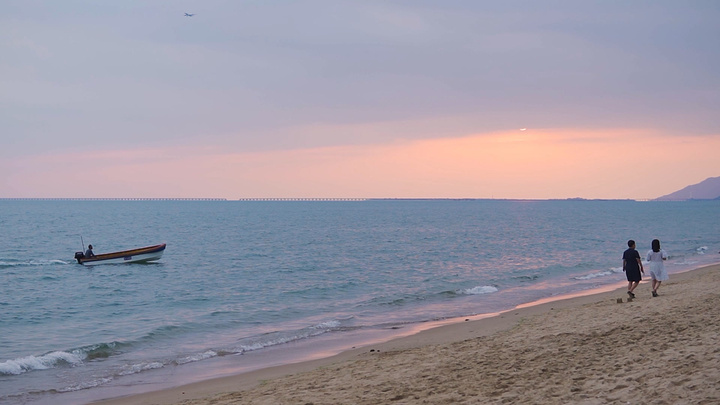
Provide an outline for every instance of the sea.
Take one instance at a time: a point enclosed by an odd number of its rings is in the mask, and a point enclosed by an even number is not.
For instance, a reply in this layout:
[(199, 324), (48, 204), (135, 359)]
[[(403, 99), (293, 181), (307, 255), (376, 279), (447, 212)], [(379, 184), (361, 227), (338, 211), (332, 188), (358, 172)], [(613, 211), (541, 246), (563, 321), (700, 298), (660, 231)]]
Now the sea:
[[(658, 238), (670, 257), (666, 264), (671, 277), (667, 290), (672, 288), (672, 274), (720, 262), (720, 200), (673, 202), (617, 200), (368, 200), (344, 201), (170, 201), (0, 200), (0, 404), (80, 404), (326, 356), (412, 333), (429, 325), (507, 311), (524, 304), (626, 284), (620, 259), (629, 239), (635, 239), (642, 257), (649, 250), (652, 239)], [(86, 266), (76, 263), (73, 254), (92, 243), (96, 254), (147, 246), (166, 242), (164, 257), (153, 263)]]

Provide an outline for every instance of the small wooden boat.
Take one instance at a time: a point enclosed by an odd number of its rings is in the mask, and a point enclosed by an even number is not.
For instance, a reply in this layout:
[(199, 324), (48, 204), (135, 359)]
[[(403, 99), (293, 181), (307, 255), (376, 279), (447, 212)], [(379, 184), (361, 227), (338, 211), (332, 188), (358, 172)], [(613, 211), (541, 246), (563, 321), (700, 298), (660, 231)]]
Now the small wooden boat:
[(154, 261), (161, 258), (166, 247), (166, 243), (157, 245), (134, 249), (130, 250), (99, 254), (87, 258), (83, 252), (75, 252), (75, 258), (79, 263), (85, 265), (108, 264), (131, 263), (138, 263)]

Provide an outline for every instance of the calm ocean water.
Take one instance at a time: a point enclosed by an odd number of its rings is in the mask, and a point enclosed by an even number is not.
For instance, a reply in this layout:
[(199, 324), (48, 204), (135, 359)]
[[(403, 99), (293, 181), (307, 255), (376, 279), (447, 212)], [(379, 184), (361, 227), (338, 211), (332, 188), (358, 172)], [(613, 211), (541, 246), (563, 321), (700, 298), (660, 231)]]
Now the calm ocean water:
[[(620, 259), (628, 238), (635, 239), (643, 256), (653, 238), (659, 238), (671, 257), (667, 264), (670, 274), (720, 261), (720, 201), (662, 202), (608, 201), (391, 200), (331, 202), (162, 201), (0, 201), (0, 404), (84, 403), (94, 399), (152, 389), (320, 355), (406, 330), (422, 322), (501, 311), (535, 300), (624, 282)], [(73, 252), (81, 250), (81, 240), (94, 245), (96, 254), (167, 242), (166, 253), (158, 263), (88, 266), (74, 263)]]

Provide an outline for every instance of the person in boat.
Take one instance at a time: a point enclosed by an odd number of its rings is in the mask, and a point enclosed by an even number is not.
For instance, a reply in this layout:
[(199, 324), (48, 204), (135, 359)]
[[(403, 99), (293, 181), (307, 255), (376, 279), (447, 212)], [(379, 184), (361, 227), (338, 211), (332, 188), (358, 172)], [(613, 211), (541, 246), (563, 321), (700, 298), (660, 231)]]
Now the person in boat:
[(84, 255), (86, 257), (94, 257), (95, 255), (93, 252), (93, 246), (90, 244)]

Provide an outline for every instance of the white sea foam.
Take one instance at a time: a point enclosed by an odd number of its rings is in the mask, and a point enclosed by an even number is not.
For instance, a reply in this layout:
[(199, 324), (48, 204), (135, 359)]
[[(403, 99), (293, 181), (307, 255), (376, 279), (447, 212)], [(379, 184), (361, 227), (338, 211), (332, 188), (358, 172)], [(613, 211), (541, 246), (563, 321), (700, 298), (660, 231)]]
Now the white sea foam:
[(336, 330), (342, 326), (341, 320), (329, 320), (300, 330), (284, 332), (270, 333), (254, 338), (244, 339), (239, 346), (229, 350), (232, 353), (242, 353), (250, 351), (259, 350), (264, 348), (288, 343), (320, 335)]
[(237, 353), (241, 353), (258, 350), (276, 345), (280, 345), (302, 339), (302, 338), (308, 336), (296, 335), (292, 335), (290, 336), (279, 336), (273, 339), (266, 339), (253, 341), (246, 343), (240, 344), (242, 345), (232, 350)]
[(701, 255), (706, 253), (705, 252), (709, 249), (708, 248), (707, 246), (703, 246), (696, 249), (697, 253)]
[(164, 364), (160, 362), (150, 362), (146, 363), (142, 363), (130, 365), (125, 366), (119, 375), (123, 376), (127, 375), (136, 374), (145, 371), (164, 367)]
[(36, 266), (37, 265), (65, 265), (73, 263), (74, 262), (69, 262), (57, 259), (35, 259), (30, 261), (30, 265)]
[(195, 362), (207, 359), (218, 356), (217, 352), (213, 350), (207, 350), (207, 351), (200, 353), (179, 358), (176, 362), (178, 365), (183, 364)]
[(494, 286), (478, 286), (468, 289), (462, 291), (462, 293), (472, 295), (479, 295), (497, 292), (498, 290), (499, 289)]
[(4, 259), (0, 259), (0, 267), (15, 267), (38, 266), (65, 265), (73, 263), (57, 259), (34, 259), (27, 261), (20, 261), (14, 260), (8, 261)]
[(674, 263), (675, 266), (684, 266), (684, 267), (696, 265), (701, 262), (697, 260), (693, 260), (686, 257)]
[(605, 271), (607, 272), (603, 272), (591, 273), (586, 275), (574, 277), (575, 280), (588, 280), (596, 278), (601, 277), (607, 276), (613, 274), (611, 271)]
[(341, 325), (340, 321), (336, 320), (333, 320), (329, 321), (323, 322), (312, 327), (314, 329), (331, 329), (340, 327)]
[(109, 383), (114, 379), (111, 377), (105, 377), (103, 378), (99, 378), (81, 382), (80, 383), (63, 388), (59, 389), (58, 392), (70, 392), (97, 387)]
[(63, 361), (73, 366), (82, 363), (83, 357), (70, 353), (60, 351), (56, 351), (40, 356), (29, 356), (7, 361), (0, 363), (0, 375), (17, 375), (34, 370), (43, 370), (53, 368)]
[(617, 267), (619, 268), (612, 268), (606, 271), (604, 271), (596, 272), (580, 276), (573, 277), (573, 279), (578, 280), (589, 280), (600, 277), (604, 277), (616, 274), (620, 272), (622, 272), (622, 267)]

